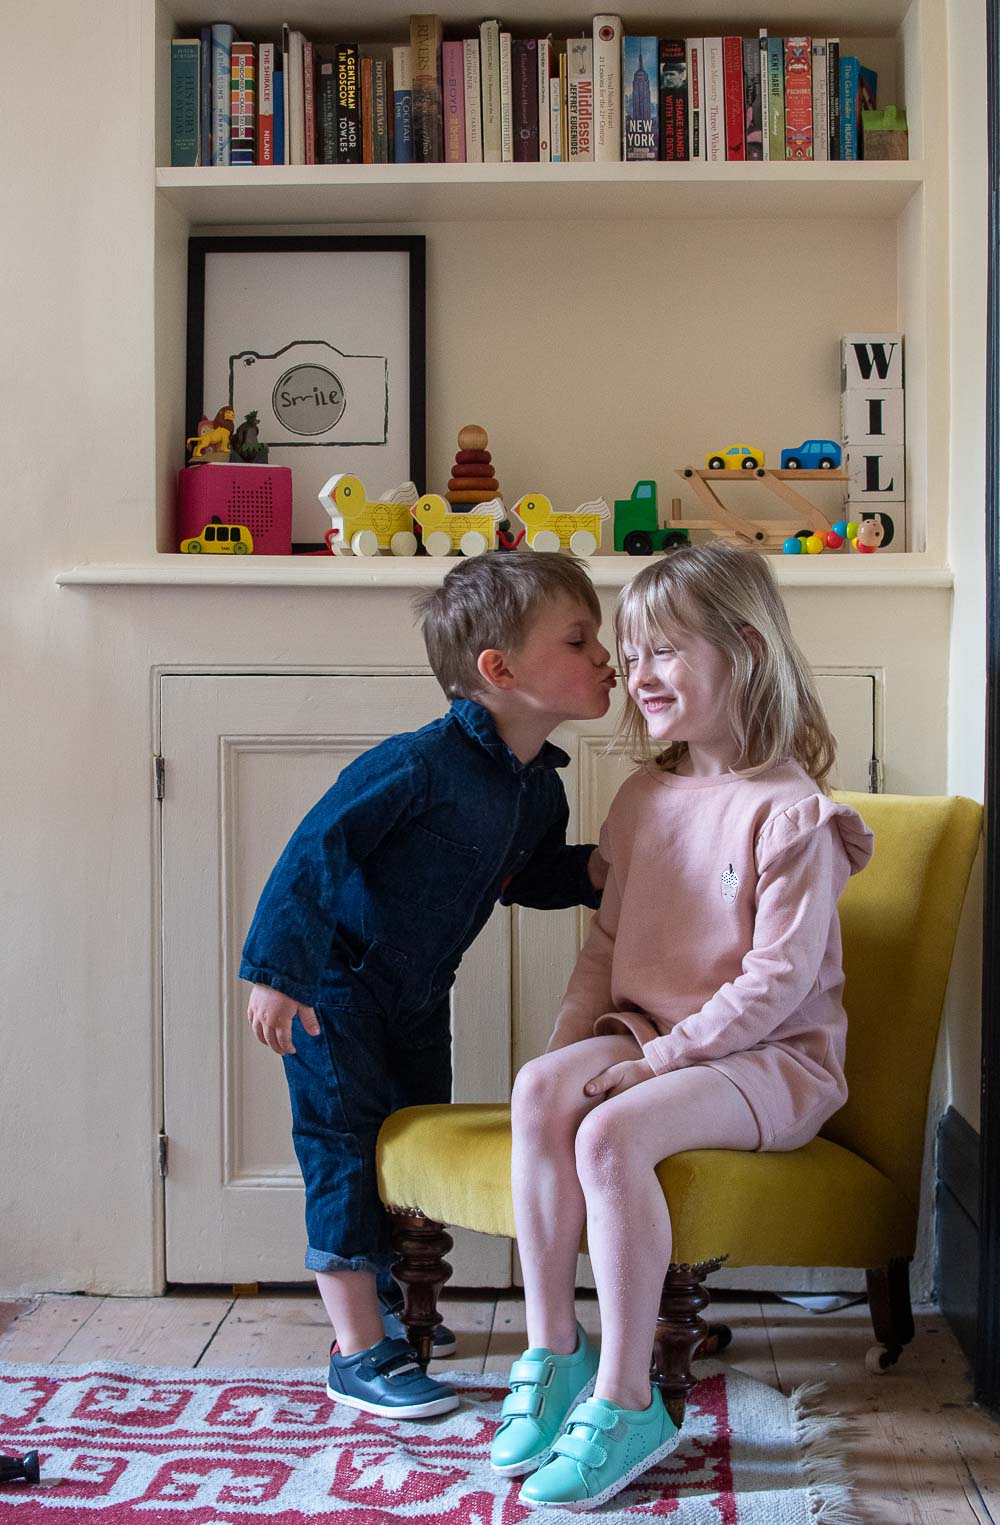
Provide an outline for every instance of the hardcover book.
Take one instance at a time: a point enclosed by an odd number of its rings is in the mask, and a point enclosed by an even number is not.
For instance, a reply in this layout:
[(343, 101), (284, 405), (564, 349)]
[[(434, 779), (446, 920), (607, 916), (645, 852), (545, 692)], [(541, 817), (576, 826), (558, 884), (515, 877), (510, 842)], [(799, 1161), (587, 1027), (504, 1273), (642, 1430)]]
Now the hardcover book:
[(512, 43), (512, 111), (513, 157), (515, 162), (539, 162), (539, 109), (537, 40), (532, 38), (513, 38)]
[(480, 44), (478, 38), (468, 38), (463, 41), (463, 56), (465, 120), (465, 144), (466, 162), (478, 163), (483, 161), (483, 141), (482, 132)]
[(828, 155), (831, 160), (839, 159), (841, 154), (840, 141), (840, 38), (828, 38), (827, 43), (827, 84), (829, 123), (829, 146)]
[(830, 131), (828, 87), (828, 46), (826, 38), (813, 38), (811, 46), (812, 76), (813, 148), (813, 159), (818, 160), (828, 160)]
[(626, 162), (656, 161), (658, 154), (659, 133), (658, 92), (658, 60), (659, 46), (657, 37), (626, 35), (623, 40), (624, 134), (624, 153)]
[(553, 157), (551, 139), (551, 83), (552, 41), (551, 34), (538, 39), (537, 54), (537, 83), (539, 130), (539, 162), (549, 162)]
[(321, 56), (318, 63), (316, 86), (316, 150), (317, 162), (324, 164), (336, 164), (336, 121), (337, 109), (336, 68), (335, 59)]
[(465, 70), (464, 47), (462, 41), (444, 41), (442, 45), (441, 59), (442, 69), (442, 96), (444, 120), (444, 161), (450, 163), (466, 163), (465, 118)]
[[(594, 162), (620, 162), (622, 158), (623, 112), (623, 59), (622, 54), (623, 26), (621, 17), (613, 14), (598, 14), (593, 19), (594, 124)], [(654, 52), (648, 63), (654, 98), (656, 91), (656, 56)]]
[(723, 38), (723, 83), (725, 103), (725, 117), (726, 159), (743, 161), (746, 157), (744, 130), (744, 95), (742, 39), (738, 36), (728, 35)]
[(372, 119), (373, 163), (386, 163), (390, 161), (391, 83), (389, 66), (385, 57), (379, 56), (372, 59)]
[(501, 160), (505, 163), (513, 162), (512, 70), (512, 34), (503, 30), (500, 34), (500, 116)]
[[(273, 76), (274, 114), (274, 164), (283, 165), (287, 162), (285, 155), (285, 132), (284, 71), (276, 67)], [(278, 55), (276, 50), (276, 64)]]
[(362, 50), (360, 58), (360, 97), (362, 162), (371, 165), (374, 161), (374, 141), (373, 118), (374, 95), (373, 78), (373, 61), (371, 56)]
[(502, 159), (500, 112), (500, 22), (495, 19), (487, 19), (480, 24), (480, 46), (483, 152), (484, 163), (499, 163)]
[(393, 129), (394, 162), (399, 163), (411, 163), (413, 158), (412, 112), (410, 46), (394, 46), (392, 54), (393, 76)]
[(199, 109), (200, 125), (200, 164), (205, 166), (211, 165), (213, 161), (212, 138), (213, 70), (212, 30), (210, 24), (200, 27), (200, 105)]
[(706, 157), (704, 100), (704, 47), (702, 38), (688, 38), (685, 43), (688, 87), (688, 129), (689, 157), (693, 160), (705, 161)]
[(212, 89), (211, 123), (212, 127), (212, 164), (218, 166), (228, 166), (231, 162), (230, 115), (231, 93), (231, 50), (235, 35), (233, 26), (227, 23), (215, 23), (211, 27)]
[(442, 25), (440, 16), (430, 13), (419, 13), (410, 16), (414, 161), (420, 163), (439, 163), (443, 161), (443, 115), (440, 76)]
[(687, 52), (684, 38), (660, 38), (659, 43), (659, 111), (660, 129), (659, 158), (665, 161), (685, 160), (689, 158)]
[(593, 46), (591, 37), (572, 37), (567, 40), (566, 63), (568, 157), (570, 162), (593, 161), (593, 125), (594, 109), (593, 86)]
[(704, 75), (704, 96), (706, 135), (706, 157), (709, 162), (720, 162), (726, 159), (723, 39), (719, 37), (704, 37), (705, 70)]
[(201, 46), (199, 38), (172, 39), (171, 46), (171, 165), (176, 166), (196, 166), (200, 164), (201, 131), (200, 126), (200, 60)]
[(233, 166), (253, 166), (256, 158), (255, 46), (252, 42), (234, 41), (231, 50), (231, 73), (230, 132), (231, 150), (230, 161)]
[(812, 93), (811, 66), (811, 39), (803, 37), (790, 37), (785, 40), (785, 128), (786, 158), (790, 160), (807, 160), (813, 157)]
[(275, 48), (273, 43), (261, 43), (258, 47), (258, 81), (257, 162), (261, 165), (272, 165), (276, 163), (274, 78), (275, 74)]
[(774, 160), (784, 160), (786, 156), (785, 127), (785, 96), (784, 39), (771, 37), (767, 39), (768, 69), (767, 81), (769, 136), (769, 159)]
[(354, 164), (362, 162), (360, 81), (358, 44), (352, 43), (340, 43), (336, 48), (337, 118), (336, 162), (343, 164)]
[(759, 161), (763, 159), (763, 126), (762, 93), (759, 38), (743, 38), (742, 43), (743, 65), (744, 130), (745, 151), (747, 160)]
[(305, 123), (303, 55), (305, 39), (302, 33), (289, 28), (286, 68), (286, 140), (287, 162), (291, 165), (305, 165)]
[(303, 87), (304, 161), (307, 165), (316, 163), (316, 134), (315, 83), (315, 56), (313, 43), (304, 37), (302, 47)]

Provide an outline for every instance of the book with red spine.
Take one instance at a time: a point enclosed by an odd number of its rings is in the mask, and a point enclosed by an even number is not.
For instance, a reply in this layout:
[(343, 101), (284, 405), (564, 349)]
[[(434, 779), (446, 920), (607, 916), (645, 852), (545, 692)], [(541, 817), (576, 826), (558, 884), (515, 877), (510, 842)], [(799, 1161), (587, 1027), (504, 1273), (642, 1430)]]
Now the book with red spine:
[(536, 38), (512, 38), (511, 68), (513, 162), (539, 162), (539, 104), (538, 81), (538, 50)]
[(742, 160), (746, 159), (745, 134), (743, 62), (742, 38), (738, 36), (728, 35), (723, 37), (723, 84), (725, 100), (725, 116), (726, 160)]
[(442, 95), (444, 126), (444, 162), (449, 163), (466, 163), (465, 92), (464, 41), (443, 41), (441, 51), (442, 75)]
[(261, 165), (271, 165), (275, 163), (274, 112), (274, 70), (275, 48), (273, 43), (261, 43), (258, 48), (258, 76), (257, 163)]
[(786, 160), (811, 160), (813, 155), (812, 79), (811, 37), (787, 37), (785, 41), (785, 128)]
[(374, 149), (374, 124), (373, 120), (374, 102), (373, 62), (370, 55), (362, 55), (360, 62), (360, 103), (361, 119), (362, 163), (370, 164), (375, 162)]
[(314, 47), (311, 41), (304, 39), (303, 46), (303, 95), (305, 164), (316, 164), (315, 58)]
[(235, 41), (231, 44), (230, 161), (233, 166), (250, 166), (256, 163), (256, 96), (255, 73), (255, 44), (251, 42)]

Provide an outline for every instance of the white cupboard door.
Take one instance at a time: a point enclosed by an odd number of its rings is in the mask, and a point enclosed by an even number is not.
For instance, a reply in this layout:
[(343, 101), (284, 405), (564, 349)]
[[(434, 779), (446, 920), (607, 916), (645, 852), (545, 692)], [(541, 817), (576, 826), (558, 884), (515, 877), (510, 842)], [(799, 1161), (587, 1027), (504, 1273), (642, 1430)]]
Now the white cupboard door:
[[(305, 1243), (302, 1185), (291, 1142), (288, 1099), (280, 1059), (253, 1039), (244, 1016), (250, 987), (238, 978), (240, 950), (262, 886), (294, 827), (349, 761), (390, 733), (418, 728), (443, 712), (443, 698), (434, 679), (418, 676), (340, 676), (166, 675), (161, 682), (161, 750), (165, 760), (165, 795), (162, 808), (162, 955), (164, 1115), (168, 1144), (166, 1207), (167, 1280), (183, 1283), (300, 1281), (310, 1279), (302, 1266)], [(464, 961), (452, 998), (456, 1100), (507, 1100), (510, 1081), (510, 912), (500, 907)], [(510, 1243), (457, 1233), (452, 1261), (457, 1285), (510, 1285)]]

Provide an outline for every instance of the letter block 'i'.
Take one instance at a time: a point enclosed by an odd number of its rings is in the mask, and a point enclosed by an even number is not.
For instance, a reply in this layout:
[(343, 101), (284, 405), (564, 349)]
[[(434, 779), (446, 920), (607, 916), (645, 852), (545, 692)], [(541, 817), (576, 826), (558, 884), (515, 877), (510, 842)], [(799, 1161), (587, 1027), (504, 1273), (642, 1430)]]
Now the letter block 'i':
[(841, 418), (848, 486), (848, 515), (856, 519), (885, 507), (883, 518), (887, 532), (882, 548), (902, 551), (906, 546), (905, 429), (903, 345), (902, 334), (851, 334), (843, 337), (841, 347)]

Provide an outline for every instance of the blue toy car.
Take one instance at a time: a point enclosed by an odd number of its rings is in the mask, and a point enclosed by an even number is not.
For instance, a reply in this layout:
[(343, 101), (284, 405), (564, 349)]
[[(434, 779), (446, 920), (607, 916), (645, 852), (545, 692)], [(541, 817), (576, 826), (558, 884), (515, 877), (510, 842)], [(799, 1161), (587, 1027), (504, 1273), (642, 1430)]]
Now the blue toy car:
[(780, 469), (801, 469), (805, 470), (826, 469), (836, 469), (840, 467), (842, 458), (841, 446), (834, 441), (822, 439), (807, 439), (798, 447), (783, 449), (780, 454)]

